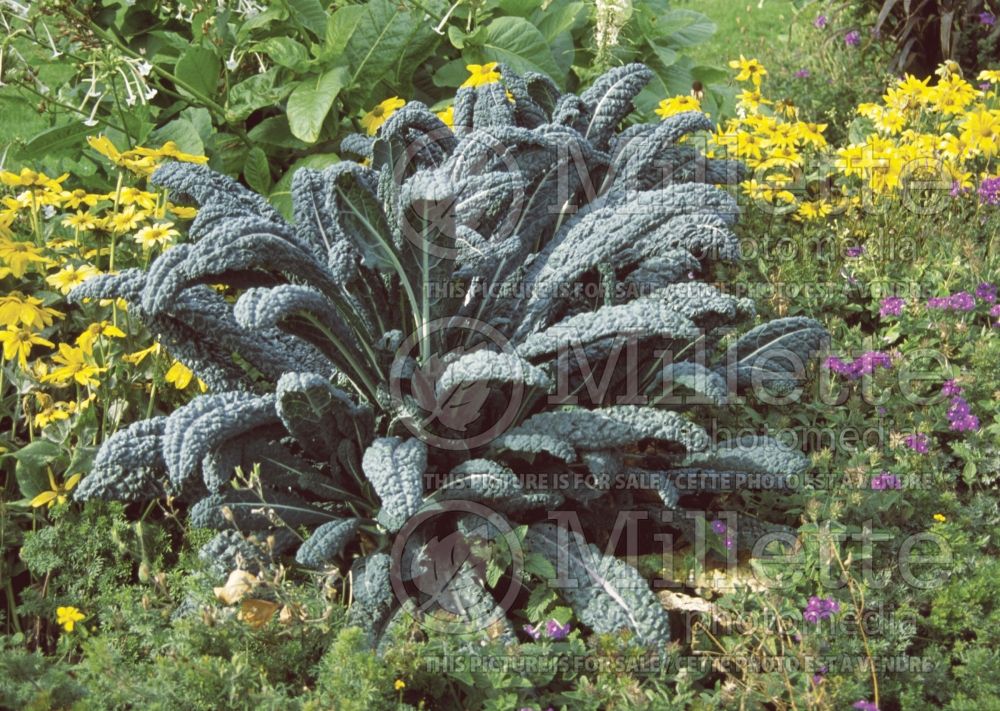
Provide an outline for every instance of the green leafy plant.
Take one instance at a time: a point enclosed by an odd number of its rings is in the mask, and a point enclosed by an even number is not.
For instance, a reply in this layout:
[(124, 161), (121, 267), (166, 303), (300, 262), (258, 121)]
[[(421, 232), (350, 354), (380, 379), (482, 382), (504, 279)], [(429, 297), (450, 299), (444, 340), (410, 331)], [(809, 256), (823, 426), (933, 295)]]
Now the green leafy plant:
[[(95, 166), (76, 154), (76, 145), (98, 125), (116, 144), (132, 146), (172, 140), (189, 153), (209, 155), (213, 169), (242, 178), (247, 185), (286, 206), (293, 171), (300, 167), (322, 168), (339, 160), (338, 141), (356, 128), (366, 109), (396, 95), (442, 108), (468, 76), (466, 65), (500, 61), (520, 72), (532, 71), (549, 75), (560, 88), (576, 90), (608, 67), (632, 61), (646, 62), (654, 71), (653, 84), (638, 104), (648, 115), (662, 96), (689, 93), (696, 81), (707, 87), (724, 77), (718, 69), (695, 64), (682, 53), (715, 32), (715, 25), (696, 11), (671, 9), (666, 2), (639, 4), (612, 17), (579, 1), (453, 3), (399, 3), (388, 0), (339, 5), (317, 0), (283, 0), (264, 5), (254, 2), (205, 5), (187, 0), (73, 3), (49, 0), (2, 10), (12, 31), (5, 43), (2, 70), (10, 86), (0, 89), (0, 101), (18, 120), (0, 131), (0, 141), (13, 147), (10, 157), (89, 175)], [(705, 106), (715, 113), (718, 96), (710, 90)]]
[[(821, 346), (826, 331), (805, 317), (758, 325), (714, 358), (732, 325), (752, 314), (752, 305), (694, 278), (717, 261), (738, 259), (732, 198), (709, 184), (739, 178), (738, 163), (705, 159), (679, 138), (712, 125), (697, 112), (616, 132), (651, 73), (640, 64), (609, 71), (581, 96), (562, 93), (544, 76), (501, 70), (504, 81), (458, 92), (454, 133), (416, 102), (391, 116), (374, 139), (351, 139), (371, 167), (345, 162), (323, 171), (301, 170), (293, 182), (295, 224), (287, 224), (264, 198), (203, 167), (166, 166), (153, 181), (202, 205), (191, 231), (195, 243), (173, 247), (144, 271), (98, 276), (73, 292), (73, 298), (124, 298), (135, 313), (214, 390), (169, 415), (138, 423), (109, 437), (75, 495), (142, 500), (167, 492), (197, 499), (190, 514), (195, 525), (248, 531), (284, 526), (313, 532), (297, 550), (301, 564), (336, 565), (348, 552), (388, 551), (396, 535), (410, 565), (390, 564), (385, 552), (364, 554), (354, 563), (353, 619), (375, 633), (413, 613), (393, 602), (392, 574), (416, 588), (409, 602), (423, 601), (422, 576), (445, 576), (446, 618), (460, 626), (486, 617), (498, 625), (493, 634), (512, 639), (513, 630), (467, 559), (442, 563), (435, 552), (483, 540), (501, 544), (515, 524), (529, 524), (525, 542), (531, 552), (557, 566), (562, 533), (542, 520), (545, 510), (564, 504), (584, 518), (630, 506), (672, 511), (712, 473), (793, 475), (807, 464), (801, 455), (764, 436), (715, 442), (683, 411), (762, 383), (773, 392), (788, 390), (798, 364)], [(643, 644), (663, 643), (671, 635), (667, 615), (634, 569), (574, 534), (569, 575), (578, 583), (562, 593), (580, 620), (596, 631), (628, 630)], [(497, 515), (467, 535), (469, 518), (447, 515), (446, 502), (488, 504)], [(750, 547), (768, 527), (742, 516), (731, 532), (738, 547)], [(638, 342), (642, 360), (631, 366), (620, 359), (622, 337)], [(444, 510), (430, 531), (407, 529), (414, 517)], [(644, 404), (618, 404), (637, 375)], [(232, 288), (235, 304), (203, 284), (222, 282)], [(532, 484), (531, 473), (555, 471), (561, 479)], [(693, 520), (679, 518), (671, 525), (693, 532)], [(644, 482), (639, 486), (615, 486), (621, 476)], [(596, 285), (596, 297), (568, 286)], [(568, 347), (577, 349), (576, 362), (564, 362)], [(594, 373), (604, 373), (604, 387), (595, 387)]]

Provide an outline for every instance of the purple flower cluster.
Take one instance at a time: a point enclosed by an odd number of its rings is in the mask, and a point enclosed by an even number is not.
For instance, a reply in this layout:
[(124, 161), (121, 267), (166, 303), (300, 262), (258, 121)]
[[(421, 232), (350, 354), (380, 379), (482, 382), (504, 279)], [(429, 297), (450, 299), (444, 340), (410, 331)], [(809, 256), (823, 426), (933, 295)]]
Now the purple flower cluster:
[(882, 299), (879, 312), (882, 317), (891, 316), (898, 316), (902, 314), (903, 310), (907, 303), (905, 298), (893, 296)]
[(983, 179), (980, 183), (978, 189), (980, 204), (996, 205), (1000, 205), (1000, 176)]
[(973, 295), (966, 291), (961, 291), (946, 297), (930, 297), (927, 302), (927, 307), (931, 309), (950, 310), (967, 312), (973, 310), (976, 303)]
[(898, 477), (895, 476), (886, 471), (884, 471), (877, 476), (872, 478), (870, 485), (873, 490), (901, 489), (902, 485)]
[(860, 711), (879, 711), (877, 705), (873, 702), (866, 700), (859, 700), (852, 705), (852, 708), (857, 709)]
[(979, 428), (980, 423), (978, 417), (972, 413), (968, 402), (962, 397), (957, 395), (951, 399), (951, 405), (946, 413), (949, 420), (950, 429), (954, 431), (973, 431)]
[(990, 309), (989, 315), (992, 317), (997, 319), (993, 324), (994, 327), (1000, 327), (1000, 304), (997, 304)]
[(904, 438), (904, 444), (912, 450), (920, 454), (925, 454), (929, 452), (928, 439), (927, 434), (915, 433)]
[(889, 369), (893, 366), (889, 354), (877, 351), (872, 351), (864, 354), (850, 363), (846, 363), (837, 356), (832, 356), (827, 359), (825, 364), (827, 368), (851, 380), (857, 379), (865, 375), (873, 373), (876, 367)]
[(941, 389), (941, 394), (946, 397), (952, 397), (961, 395), (963, 393), (963, 389), (957, 383), (954, 379), (945, 381)]
[(994, 304), (997, 299), (997, 286), (985, 282), (978, 285), (975, 292), (976, 297), (986, 303)]
[(832, 597), (824, 599), (815, 596), (811, 596), (803, 613), (804, 620), (812, 624), (816, 624), (820, 621), (828, 618), (833, 614), (839, 612), (840, 608), (839, 603)]
[(845, 35), (844, 41), (847, 46), (855, 46), (859, 45), (861, 41), (861, 37), (860, 32), (856, 30), (852, 30)]
[(849, 247), (846, 251), (846, 256), (850, 258), (857, 258), (865, 253), (865, 246), (857, 246), (855, 247)]
[(794, 77), (800, 79), (808, 78), (810, 75), (810, 71), (807, 69), (801, 69), (794, 72)]
[(569, 634), (571, 627), (569, 623), (562, 625), (555, 619), (549, 619), (544, 626), (540, 623), (534, 626), (528, 625), (524, 625), (522, 629), (534, 640), (538, 640), (542, 637), (543, 631), (548, 638), (557, 641), (565, 639)]
[(978, 14), (979, 23), (987, 26), (993, 26), (996, 21), (996, 17), (992, 13), (984, 11)]
[(818, 29), (822, 29), (822, 28), (826, 27), (828, 19), (825, 15), (819, 14), (815, 19), (813, 23), (814, 27)]

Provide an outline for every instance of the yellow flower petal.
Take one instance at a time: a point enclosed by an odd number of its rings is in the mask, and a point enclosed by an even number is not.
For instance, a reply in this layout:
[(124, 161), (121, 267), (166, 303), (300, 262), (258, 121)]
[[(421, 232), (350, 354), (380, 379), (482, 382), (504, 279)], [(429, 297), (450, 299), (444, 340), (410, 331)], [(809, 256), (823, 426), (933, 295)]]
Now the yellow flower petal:
[(54, 501), (58, 494), (54, 491), (48, 490), (49, 491), (44, 491), (35, 496), (31, 501), (31, 507), (36, 508), (49, 504)]

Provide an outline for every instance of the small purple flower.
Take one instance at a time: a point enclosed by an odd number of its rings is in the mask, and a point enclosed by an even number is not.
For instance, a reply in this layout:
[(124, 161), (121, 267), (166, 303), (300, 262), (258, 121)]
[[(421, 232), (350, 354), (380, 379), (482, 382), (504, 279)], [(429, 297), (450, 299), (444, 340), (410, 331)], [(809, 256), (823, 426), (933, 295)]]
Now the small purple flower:
[(550, 639), (558, 641), (565, 639), (569, 633), (571, 628), (570, 624), (560, 625), (556, 619), (550, 619), (546, 625), (546, 633)]
[(853, 31), (848, 32), (844, 39), (846, 45), (853, 47), (859, 45), (861, 41), (861, 37), (860, 32), (856, 30), (851, 30)]
[(949, 305), (952, 310), (968, 312), (975, 308), (975, 298), (969, 293), (965, 291), (954, 293), (949, 299)]
[(978, 285), (975, 291), (975, 296), (984, 302), (992, 304), (996, 302), (997, 298), (997, 286), (993, 284), (984, 282)]
[(810, 75), (810, 71), (807, 69), (800, 69), (795, 72), (794, 75), (795, 78), (802, 79), (808, 78)]
[(720, 535), (724, 533), (727, 529), (726, 523), (720, 520), (714, 520), (711, 524), (711, 528), (715, 533)]
[(996, 205), (1000, 205), (1000, 176), (982, 179), (978, 187), (978, 192), (980, 204)]
[(941, 394), (946, 397), (951, 397), (961, 395), (963, 390), (956, 382), (954, 379), (945, 381), (941, 389)]
[(978, 84), (978, 88), (982, 91), (985, 92), (990, 90), (991, 86), (992, 85), (988, 82), (982, 82)]
[(539, 640), (541, 637), (541, 629), (540, 631), (541, 624), (534, 626), (528, 625), (524, 625), (522, 629), (526, 633), (535, 641)]
[(993, 26), (996, 21), (996, 17), (992, 13), (983, 11), (978, 15), (979, 23), (988, 26)]
[(920, 454), (925, 454), (929, 452), (928, 439), (927, 434), (915, 433), (904, 438), (904, 444), (912, 450)]
[(846, 363), (836, 356), (828, 357), (825, 363), (827, 368), (851, 380), (855, 380), (865, 375), (872, 374), (877, 367), (891, 370), (892, 360), (888, 353), (873, 351), (864, 354), (850, 363)]
[(724, 540), (724, 544), (725, 548), (730, 550), (734, 547), (734, 542), (732, 538), (727, 536)]
[(879, 711), (877, 705), (873, 702), (866, 700), (859, 700), (852, 705), (852, 708), (857, 709), (860, 711)]
[(813, 23), (814, 27), (818, 29), (822, 29), (826, 27), (828, 20), (825, 15), (819, 14), (815, 19)]
[(857, 258), (864, 254), (865, 250), (864, 246), (858, 246), (856, 247), (849, 247), (846, 251), (846, 256), (850, 258)]
[(902, 314), (903, 310), (907, 302), (903, 297), (890, 296), (885, 298), (881, 301), (880, 312), (880, 316), (885, 317), (890, 315), (894, 316), (898, 316)]
[(949, 420), (949, 426), (951, 430), (960, 432), (965, 431), (973, 431), (979, 428), (980, 422), (977, 416), (971, 413), (971, 409), (967, 401), (962, 396), (956, 396), (951, 399), (951, 405), (946, 413)]
[(997, 319), (992, 326), (996, 327), (1000, 327), (1000, 304), (997, 304), (990, 310), (989, 315), (992, 317)]
[(811, 624), (816, 624), (821, 620), (829, 618), (833, 614), (839, 612), (840, 608), (839, 604), (835, 599), (831, 598), (821, 599), (816, 596), (811, 596), (803, 613), (803, 619)]
[(930, 297), (927, 302), (927, 307), (931, 309), (946, 309), (950, 307), (950, 297)]
[(840, 373), (846, 372), (848, 367), (841, 358), (834, 356), (829, 356), (825, 362), (825, 367), (835, 372)]
[(955, 198), (966, 193), (971, 189), (963, 187), (959, 181), (953, 180), (950, 192), (950, 197)]

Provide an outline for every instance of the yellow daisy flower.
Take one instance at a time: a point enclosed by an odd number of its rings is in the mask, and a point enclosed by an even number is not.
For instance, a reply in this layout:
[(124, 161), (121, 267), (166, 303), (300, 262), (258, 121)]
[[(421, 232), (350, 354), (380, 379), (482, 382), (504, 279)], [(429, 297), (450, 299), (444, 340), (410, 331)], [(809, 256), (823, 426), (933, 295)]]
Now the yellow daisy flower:
[(740, 82), (750, 80), (754, 85), (759, 87), (763, 76), (768, 75), (766, 70), (757, 59), (747, 59), (741, 54), (738, 60), (731, 60), (728, 65), (732, 68), (740, 70), (735, 79)]
[(77, 608), (70, 606), (57, 608), (57, 623), (63, 627), (68, 632), (73, 632), (76, 622), (82, 621), (85, 617)]
[(375, 135), (376, 132), (395, 111), (404, 106), (406, 102), (398, 97), (392, 97), (383, 101), (366, 114), (361, 120), (361, 124), (366, 130), (369, 135)]
[(499, 63), (495, 62), (490, 62), (482, 65), (474, 64), (467, 65), (466, 68), (470, 75), (462, 84), (460, 88), (465, 88), (476, 87), (497, 82), (501, 80), (501, 74), (496, 69)]
[(655, 111), (657, 115), (664, 119), (676, 114), (688, 111), (697, 111), (701, 110), (700, 101), (695, 97), (688, 95), (682, 95), (662, 100)]

